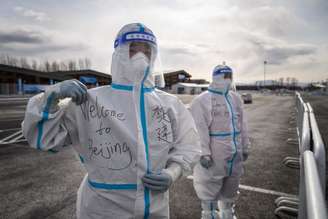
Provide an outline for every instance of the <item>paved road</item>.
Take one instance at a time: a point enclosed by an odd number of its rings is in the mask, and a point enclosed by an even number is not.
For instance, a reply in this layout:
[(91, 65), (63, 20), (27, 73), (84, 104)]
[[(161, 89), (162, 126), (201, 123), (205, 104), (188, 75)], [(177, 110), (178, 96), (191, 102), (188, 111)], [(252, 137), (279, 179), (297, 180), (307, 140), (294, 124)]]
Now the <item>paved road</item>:
[[(76, 193), (85, 171), (74, 152), (70, 148), (55, 154), (35, 151), (24, 144), (0, 146), (0, 218), (74, 218)], [(252, 142), (251, 155), (245, 165), (246, 171), (241, 183), (243, 185), (292, 194), (297, 194), (298, 172), (282, 165), (282, 159), (286, 156), (297, 155), (297, 146), (285, 144), (285, 140), (296, 135), (296, 131), (288, 132), (288, 128), (295, 125), (289, 124), (294, 107), (293, 97), (269, 96), (255, 95), (253, 104), (245, 105), (249, 120), (249, 128)], [(275, 218), (273, 212), (275, 207), (272, 201), (279, 196), (241, 189), (239, 198), (237, 202), (237, 213), (240, 219), (258, 219)], [(183, 178), (174, 185), (170, 192), (171, 218), (200, 218), (200, 204), (193, 189), (191, 180)], [(0, 124), (0, 129), (4, 129), (4, 124)], [(6, 125), (14, 126), (8, 122)]]

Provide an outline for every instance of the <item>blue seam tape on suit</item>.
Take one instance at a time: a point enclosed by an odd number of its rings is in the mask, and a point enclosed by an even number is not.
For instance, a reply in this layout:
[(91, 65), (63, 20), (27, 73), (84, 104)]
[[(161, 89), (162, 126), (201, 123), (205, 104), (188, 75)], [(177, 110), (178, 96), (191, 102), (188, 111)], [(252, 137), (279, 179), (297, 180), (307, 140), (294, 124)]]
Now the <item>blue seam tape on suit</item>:
[[(145, 102), (144, 95), (145, 91), (144, 86), (144, 82), (146, 79), (149, 73), (149, 67), (147, 67), (146, 71), (145, 69), (145, 74), (143, 79), (141, 83), (140, 105), (141, 122), (143, 133), (143, 137), (144, 141), (146, 158), (147, 168), (147, 173), (150, 173), (150, 166), (148, 145), (147, 126), (146, 121), (147, 121), (146, 117), (145, 106)], [(149, 188), (144, 188), (144, 201), (145, 205), (144, 214), (144, 219), (148, 219), (150, 210), (150, 193)]]
[[(125, 85), (113, 83), (112, 82), (111, 87), (112, 89), (121, 90), (129, 91), (133, 91), (133, 85)], [(146, 92), (151, 92), (155, 90), (155, 88), (153, 87), (143, 87), (143, 90)]]
[(42, 113), (42, 118), (40, 122), (39, 120), (37, 127), (38, 131), (37, 144), (37, 149), (41, 150), (42, 146), (41, 143), (42, 139), (43, 131), (44, 122), (48, 120), (49, 116), (49, 108), (54, 98), (55, 93), (51, 93), (47, 99), (46, 105)]
[(221, 95), (224, 95), (224, 93), (220, 91), (215, 90), (208, 88), (208, 90), (209, 92)]
[(100, 183), (92, 181), (89, 179), (88, 178), (88, 183), (93, 187), (98, 189), (115, 190), (137, 190), (137, 184), (112, 184)]
[(216, 218), (214, 216), (214, 212), (213, 203), (212, 202), (210, 203), (211, 215), (212, 219)]
[(225, 98), (228, 104), (229, 111), (231, 112), (231, 116), (233, 131), (233, 137), (234, 151), (235, 149), (232, 159), (228, 161), (229, 171), (229, 175), (230, 177), (232, 173), (233, 163), (233, 162), (237, 154), (237, 149), (236, 138), (236, 134), (235, 123), (233, 109), (231, 103), (230, 104), (228, 93), (227, 95), (226, 93)]
[[(233, 132), (219, 132), (215, 133), (210, 133), (209, 135), (212, 137), (226, 137), (231, 136), (235, 133)], [(240, 131), (235, 132), (236, 135), (239, 135), (240, 133)]]
[(83, 164), (85, 162), (84, 159), (84, 158), (80, 153), (79, 156), (80, 160)]

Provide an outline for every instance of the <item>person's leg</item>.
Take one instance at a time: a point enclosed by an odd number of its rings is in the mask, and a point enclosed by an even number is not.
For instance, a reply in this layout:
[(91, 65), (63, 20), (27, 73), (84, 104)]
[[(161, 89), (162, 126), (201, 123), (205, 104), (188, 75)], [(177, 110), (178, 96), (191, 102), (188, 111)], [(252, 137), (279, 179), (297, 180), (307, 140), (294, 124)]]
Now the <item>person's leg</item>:
[(217, 208), (217, 200), (213, 200), (215, 201), (201, 201), (202, 213), (201, 219), (219, 219)]
[(235, 176), (232, 176), (224, 178), (223, 183), (222, 189), (220, 194), (218, 204), (220, 219), (237, 219), (237, 218), (234, 211), (234, 201), (236, 200), (237, 196), (240, 178), (241, 177)]
[(232, 201), (219, 201), (218, 203), (220, 219), (237, 219), (234, 208), (234, 202)]
[(220, 191), (222, 187), (223, 179), (224, 177), (220, 175), (215, 175), (213, 172), (213, 168), (207, 169), (203, 168), (198, 162), (194, 170), (194, 177), (193, 184), (197, 195), (201, 202), (202, 212), (202, 219), (210, 219), (214, 218), (214, 219), (218, 218), (217, 206), (217, 202)]

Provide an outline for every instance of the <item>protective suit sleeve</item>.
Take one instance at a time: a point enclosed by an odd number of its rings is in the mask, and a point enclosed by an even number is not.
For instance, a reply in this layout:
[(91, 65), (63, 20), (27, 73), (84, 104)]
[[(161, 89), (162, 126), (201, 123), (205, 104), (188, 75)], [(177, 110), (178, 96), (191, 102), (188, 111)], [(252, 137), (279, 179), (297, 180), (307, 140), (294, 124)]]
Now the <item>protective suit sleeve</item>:
[(169, 163), (174, 162), (180, 165), (182, 169), (182, 174), (185, 176), (191, 174), (193, 167), (199, 159), (199, 157), (201, 152), (200, 147), (200, 142), (196, 127), (193, 119), (191, 114), (180, 100), (176, 100), (178, 101), (174, 104), (174, 115), (170, 116), (171, 118), (173, 133), (173, 146), (169, 152), (169, 157), (167, 166), (172, 165)]
[(28, 102), (22, 127), (23, 134), (27, 140), (30, 146), (37, 149), (45, 151), (49, 151), (49, 150), (54, 152), (60, 150), (61, 147), (67, 145), (71, 142), (64, 120), (65, 113), (68, 107), (69, 103), (68, 99), (63, 100), (59, 105), (57, 100), (55, 99), (53, 93), (49, 88), (45, 93), (39, 94), (31, 98)]
[(190, 108), (190, 110), (195, 121), (198, 132), (200, 137), (201, 145), (202, 155), (211, 155), (210, 143), (209, 128), (212, 117), (210, 111), (211, 110), (206, 109), (210, 106), (210, 102), (206, 104), (201, 101), (203, 99), (196, 97), (192, 102)]

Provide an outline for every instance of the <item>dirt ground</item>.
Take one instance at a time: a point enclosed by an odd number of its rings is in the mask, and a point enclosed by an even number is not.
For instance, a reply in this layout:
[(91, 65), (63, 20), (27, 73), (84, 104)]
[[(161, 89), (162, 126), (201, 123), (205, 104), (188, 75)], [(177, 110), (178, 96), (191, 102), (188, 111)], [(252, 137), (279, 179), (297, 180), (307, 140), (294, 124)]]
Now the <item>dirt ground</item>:
[[(75, 209), (76, 193), (85, 171), (74, 151), (70, 148), (55, 154), (37, 151), (23, 144), (0, 146), (0, 218), (56, 218), (60, 219), (75, 218)], [(281, 161), (287, 156), (297, 156), (297, 146), (286, 144), (286, 139), (296, 137), (296, 131), (288, 131), (296, 125), (290, 122), (294, 108), (294, 97), (257, 94), (253, 94), (253, 104), (244, 105), (248, 116), (251, 141), (252, 145), (249, 158), (245, 164), (245, 174), (241, 181), (242, 185), (296, 195), (298, 188), (298, 171), (284, 166)], [(171, 218), (193, 219), (200, 218), (200, 202), (195, 193), (190, 179), (182, 178), (170, 189), (170, 212)], [(274, 200), (279, 196), (270, 194), (241, 189), (236, 208), (239, 219), (256, 219), (277, 218), (274, 214)], [(182, 101), (187, 104), (193, 97), (181, 96)], [(0, 123), (2, 130), (7, 125), (12, 126), (10, 122)]]

